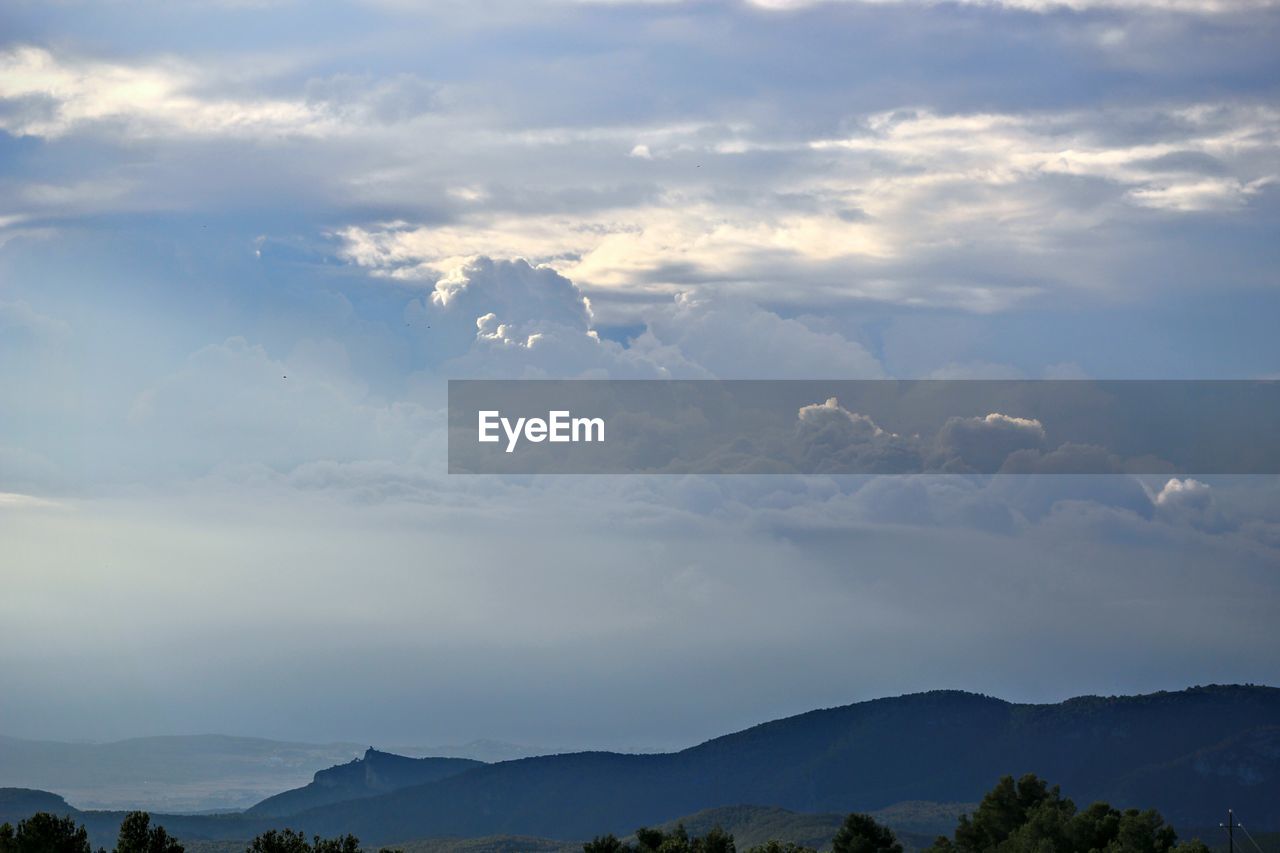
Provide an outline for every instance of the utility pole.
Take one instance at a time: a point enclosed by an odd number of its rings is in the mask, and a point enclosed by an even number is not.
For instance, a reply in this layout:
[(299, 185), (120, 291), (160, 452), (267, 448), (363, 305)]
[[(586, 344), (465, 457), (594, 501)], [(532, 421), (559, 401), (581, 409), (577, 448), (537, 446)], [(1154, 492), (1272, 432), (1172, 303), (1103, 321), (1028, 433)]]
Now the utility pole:
[(1228, 853), (1234, 853), (1234, 829), (1237, 824), (1235, 823), (1232, 810), (1228, 808), (1228, 820), (1226, 824), (1219, 824), (1227, 829), (1229, 846), (1229, 850)]

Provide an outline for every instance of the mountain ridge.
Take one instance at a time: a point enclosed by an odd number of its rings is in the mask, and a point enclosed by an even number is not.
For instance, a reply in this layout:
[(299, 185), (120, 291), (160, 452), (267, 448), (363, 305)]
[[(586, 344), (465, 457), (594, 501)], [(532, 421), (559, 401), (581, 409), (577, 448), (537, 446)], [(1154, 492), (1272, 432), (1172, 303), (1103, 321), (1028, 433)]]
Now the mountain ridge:
[(347, 763), (317, 771), (309, 785), (272, 796), (246, 809), (243, 814), (256, 817), (282, 817), (334, 803), (371, 797), (419, 784), (440, 780), (485, 764), (471, 759), (439, 757), (411, 758), (377, 750), (371, 747), (362, 756)]
[[(353, 833), (372, 845), (435, 837), (518, 836), (582, 840), (608, 831), (622, 836), (637, 828), (712, 809), (754, 803), (806, 814), (874, 811), (905, 801), (974, 802), (1001, 776), (1033, 772), (1060, 787), (1082, 807), (1099, 798), (1120, 807), (1158, 808), (1175, 826), (1214, 826), (1220, 810), (1230, 804), (1261, 828), (1280, 823), (1280, 689), (1253, 685), (1208, 685), (1135, 696), (1087, 696), (1053, 704), (1018, 703), (961, 691), (931, 691), (826, 708), (754, 725), (673, 753), (627, 754), (593, 751), (524, 758), (470, 767), (436, 780), (269, 817), (249, 813), (208, 818), (168, 816), (163, 822), (180, 837), (206, 839), (248, 838), (275, 825), (326, 835)], [(413, 761), (374, 750), (372, 761)]]
[[(1144, 789), (1115, 789), (1115, 780), (1138, 767), (1164, 763), (1218, 743), (1227, 735), (1280, 722), (1280, 688), (1211, 685), (1134, 697), (1083, 697), (1071, 704), (1031, 705), (956, 691), (932, 691), (819, 710), (750, 727), (677, 752), (642, 757), (590, 751), (491, 764), (436, 783), (405, 789), (367, 801), (362, 808), (340, 803), (330, 810), (298, 814), (297, 820), (324, 828), (351, 826), (401, 837), (506, 833), (565, 838), (588, 836), (594, 831), (619, 831), (716, 806), (755, 802), (802, 812), (873, 810), (902, 800), (964, 801), (977, 799), (1000, 775), (1036, 772), (1082, 801), (1113, 798), (1120, 805), (1162, 806), (1160, 802), (1140, 802)], [(1235, 797), (1252, 805), (1264, 823), (1280, 821), (1267, 798)], [(1169, 819), (1204, 824), (1206, 813), (1169, 813)], [(1265, 790), (1270, 794), (1280, 778), (1273, 758), (1269, 760)], [(557, 803), (574, 802), (588, 820), (557, 812)], [(1196, 779), (1205, 794), (1214, 780)]]

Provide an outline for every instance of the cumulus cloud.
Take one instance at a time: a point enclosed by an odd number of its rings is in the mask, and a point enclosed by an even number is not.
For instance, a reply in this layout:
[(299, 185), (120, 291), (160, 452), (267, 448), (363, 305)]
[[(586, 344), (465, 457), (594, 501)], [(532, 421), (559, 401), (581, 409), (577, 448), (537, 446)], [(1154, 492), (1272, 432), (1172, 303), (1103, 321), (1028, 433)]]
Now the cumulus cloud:
[(698, 297), (686, 293), (645, 313), (645, 329), (626, 345), (599, 337), (590, 300), (572, 281), (549, 266), (536, 266), (524, 260), (495, 260), (481, 255), (437, 278), (428, 297), (411, 301), (405, 313), (409, 323), (417, 328), (428, 352), (444, 372), (457, 375), (527, 377), (664, 378), (874, 378), (884, 375), (879, 363), (863, 346), (834, 333), (815, 331), (799, 320), (785, 318), (746, 300), (708, 294)]
[(509, 326), (516, 325), (531, 332), (558, 327), (588, 332), (593, 318), (589, 301), (573, 283), (550, 268), (533, 266), (523, 261), (496, 261), (482, 256), (465, 267), (457, 269), (437, 281), (431, 296), (432, 304), (446, 310), (468, 315), (490, 315), (499, 323)]
[[(1103, 447), (1068, 442), (1049, 446), (1044, 425), (1036, 419), (1016, 417), (996, 412), (980, 417), (948, 417), (935, 434), (902, 436), (885, 431), (868, 416), (846, 409), (834, 398), (800, 408), (795, 436), (795, 470), (817, 473), (886, 473), (915, 474), (924, 473), (1028, 475), (1091, 474), (1124, 474), (1125, 461)], [(1141, 491), (1135, 481), (1127, 489)]]
[(983, 417), (952, 417), (947, 420), (937, 436), (938, 451), (946, 458), (941, 469), (961, 473), (981, 471), (998, 471), (1009, 456), (1018, 451), (1039, 449), (1045, 441), (1044, 427), (1038, 420), (1011, 416), (999, 413), (991, 413)]
[(877, 359), (862, 345), (835, 333), (815, 331), (800, 320), (785, 318), (748, 301), (717, 294), (696, 295), (685, 293), (678, 295), (672, 304), (647, 314), (647, 331), (635, 341), (634, 347), (657, 363), (665, 364), (673, 375), (703, 375), (723, 379), (746, 378), (880, 378), (885, 374)]
[[(847, 409), (836, 397), (791, 409), (805, 390), (835, 384), (812, 380), (796, 384), (768, 382), (676, 382), (645, 386), (562, 383), (528, 391), (532, 398), (490, 385), (457, 399), (453, 427), (459, 434), (449, 462), (459, 472), (509, 474), (635, 473), (640, 472), (723, 474), (753, 473), (1018, 475), (1031, 480), (1071, 475), (1161, 474), (1179, 466), (1143, 449), (1161, 442), (1160, 430), (1147, 420), (1121, 425), (1112, 421), (1115, 411), (1059, 410), (1047, 422), (1056, 427), (1053, 439), (1041, 420), (995, 412), (982, 416), (948, 416), (946, 412), (974, 408), (970, 392), (951, 383), (909, 384), (899, 397), (901, 383), (844, 383), (844, 390), (864, 401), (867, 410)], [(589, 409), (610, 423), (610, 444), (567, 455), (547, 446), (523, 445), (517, 453), (493, 453), (473, 441), (475, 410), (523, 407), (532, 411), (572, 406), (575, 411)], [(1134, 481), (1125, 487), (1145, 509), (1160, 503)], [(1093, 431), (1101, 424), (1112, 430), (1096, 444), (1071, 438)], [(1197, 471), (1204, 458), (1176, 457), (1181, 465)], [(897, 433), (881, 427), (881, 421), (899, 424)], [(1053, 410), (1052, 399), (1039, 408)]]
[(1124, 473), (1124, 462), (1115, 454), (1100, 446), (1074, 443), (1066, 443), (1046, 452), (1034, 447), (1016, 449), (1006, 457), (1000, 469), (1003, 473), (1016, 474), (1043, 474)]
[(920, 472), (924, 463), (918, 437), (905, 438), (885, 431), (869, 417), (846, 409), (833, 397), (822, 403), (804, 406), (798, 411), (794, 440), (796, 444), (796, 465), (801, 470), (817, 473), (836, 472), (877, 473), (887, 474)]
[(869, 417), (843, 409), (837, 398), (833, 397), (820, 404), (812, 404), (802, 407), (797, 414), (802, 427), (810, 427), (822, 431), (831, 430), (835, 432), (845, 441), (853, 441), (866, 440), (884, 435), (884, 431)]
[(550, 268), (534, 266), (523, 260), (496, 260), (479, 256), (438, 279), (428, 298), (411, 301), (405, 315), (416, 327), (439, 371), (452, 375), (518, 377), (571, 377), (660, 378), (667, 373), (659, 366), (611, 341), (601, 339), (592, 327), (593, 317), (589, 300), (571, 281)]
[(1155, 503), (1160, 506), (1188, 506), (1204, 508), (1211, 500), (1209, 485), (1191, 478), (1184, 479), (1170, 478), (1155, 496)]
[(1265, 541), (1265, 532), (1255, 525), (1262, 519), (1251, 519), (1233, 518), (1230, 512), (1223, 509), (1215, 499), (1214, 491), (1207, 483), (1191, 478), (1169, 478), (1154, 496), (1154, 504), (1159, 515), (1170, 523), (1185, 526), (1212, 533), (1223, 533), (1238, 529), (1243, 526), (1250, 526), (1254, 535)]

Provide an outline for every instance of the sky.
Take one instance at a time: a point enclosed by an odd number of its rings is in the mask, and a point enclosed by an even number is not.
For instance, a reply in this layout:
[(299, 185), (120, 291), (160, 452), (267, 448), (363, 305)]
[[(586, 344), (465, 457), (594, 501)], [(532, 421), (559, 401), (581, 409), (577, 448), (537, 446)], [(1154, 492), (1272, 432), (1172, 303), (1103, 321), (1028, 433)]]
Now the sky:
[(488, 738), (551, 747), (675, 748), (787, 713), (943, 686), (1033, 702), (1222, 682), (1280, 683), (1280, 484), (1275, 477), (470, 477), (445, 474), (447, 378), (1042, 378), (1243, 379), (1280, 378), (1280, 4), (1272, 0), (745, 0), (299, 3), (268, 0), (91, 3), (9, 1), (0, 10), (0, 586), (0, 734), (82, 740), (210, 731), (294, 739), (433, 744)]

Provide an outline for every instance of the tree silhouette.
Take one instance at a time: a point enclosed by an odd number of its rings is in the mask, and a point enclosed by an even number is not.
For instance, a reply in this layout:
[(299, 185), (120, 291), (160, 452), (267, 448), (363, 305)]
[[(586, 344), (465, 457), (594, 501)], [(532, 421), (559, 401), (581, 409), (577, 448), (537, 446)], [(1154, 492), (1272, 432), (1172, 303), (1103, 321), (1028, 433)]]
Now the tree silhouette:
[(45, 812), (39, 812), (19, 822), (16, 829), (7, 823), (0, 827), (0, 853), (91, 853), (87, 832), (83, 826), (78, 826), (70, 816), (59, 817)]
[(1050, 787), (1035, 775), (1029, 774), (1015, 782), (1011, 776), (1004, 777), (985, 796), (973, 814), (961, 816), (953, 838), (940, 837), (924, 853), (1037, 853), (1048, 849), (1059, 853), (1173, 853), (1208, 853), (1207, 847), (1197, 839), (1178, 846), (1175, 832), (1155, 810), (1130, 809), (1121, 811), (1101, 801), (1080, 812), (1071, 800), (1062, 796), (1058, 787)]
[(185, 853), (183, 845), (174, 838), (161, 826), (150, 827), (150, 814), (142, 811), (134, 811), (127, 814), (121, 824), (114, 853)]
[[(328, 839), (315, 835), (309, 843), (303, 833), (288, 828), (281, 830), (270, 830), (254, 838), (245, 853), (364, 853), (358, 838), (350, 834)], [(395, 848), (380, 848), (379, 853), (403, 853), (403, 851)]]
[(891, 830), (880, 824), (869, 815), (858, 813), (850, 813), (833, 839), (832, 846), (833, 853), (903, 853), (903, 848)]
[(583, 845), (584, 853), (736, 853), (734, 837), (717, 826), (701, 837), (690, 837), (683, 824), (677, 824), (675, 828), (666, 832), (655, 828), (641, 827), (635, 831), (636, 845), (626, 844), (611, 834), (597, 837)]

